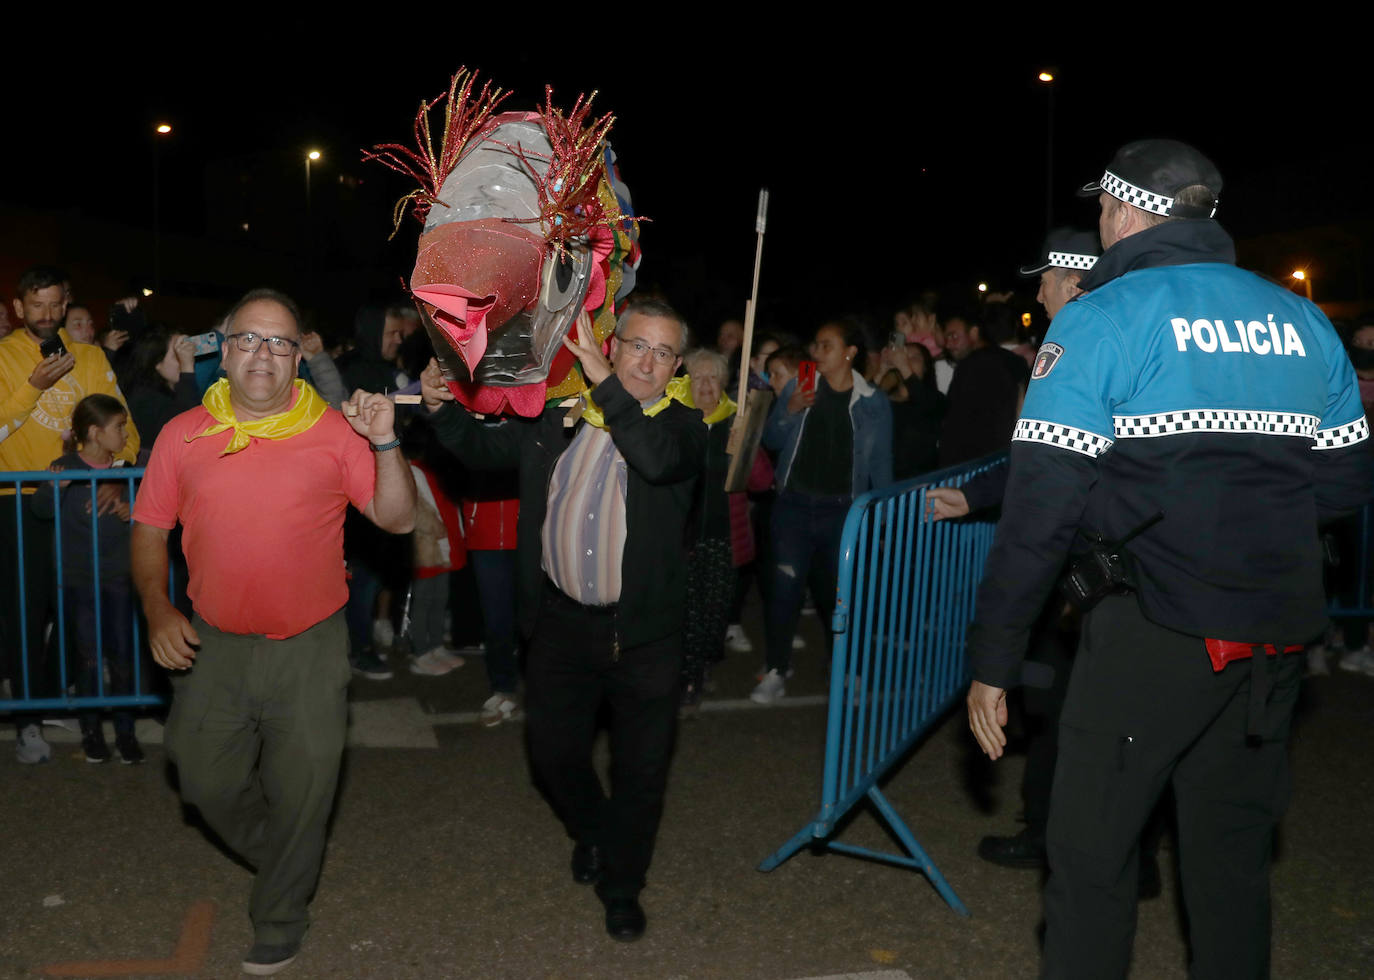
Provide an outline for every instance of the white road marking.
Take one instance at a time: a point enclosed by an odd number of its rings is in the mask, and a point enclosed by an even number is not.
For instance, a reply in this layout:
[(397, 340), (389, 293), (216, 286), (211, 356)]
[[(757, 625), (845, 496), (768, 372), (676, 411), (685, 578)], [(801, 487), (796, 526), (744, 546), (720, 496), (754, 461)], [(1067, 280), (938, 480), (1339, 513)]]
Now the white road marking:
[[(478, 711), (426, 713), (414, 696), (401, 698), (358, 700), (350, 702), (347, 744), (352, 747), (437, 749), (440, 745), (434, 728), (440, 725), (476, 725), (479, 719)], [(826, 705), (828, 698), (824, 695), (787, 696), (768, 706), (758, 705), (746, 698), (704, 700), (699, 707), (702, 713), (749, 711), (772, 711), (784, 708), (808, 708)], [(163, 745), (163, 726), (150, 718), (140, 717), (136, 722), (136, 737), (145, 745)], [(44, 724), (43, 736), (51, 744), (80, 744), (80, 733), (63, 726)], [(0, 742), (13, 741), (16, 736), (12, 727), (3, 725), (0, 729)], [(113, 723), (107, 717), (105, 724), (107, 739), (113, 745)], [(877, 974), (864, 976), (864, 980), (886, 980)]]
[(797, 980), (913, 980), (905, 970), (883, 970), (858, 973), (852, 973), (829, 975), (822, 977), (797, 978)]

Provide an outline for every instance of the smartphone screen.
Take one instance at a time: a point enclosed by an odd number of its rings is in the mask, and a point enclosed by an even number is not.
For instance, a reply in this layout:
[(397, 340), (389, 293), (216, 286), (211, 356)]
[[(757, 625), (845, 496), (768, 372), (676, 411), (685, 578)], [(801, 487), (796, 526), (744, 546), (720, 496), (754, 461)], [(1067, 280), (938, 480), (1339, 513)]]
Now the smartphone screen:
[(192, 344), (194, 356), (199, 357), (203, 355), (214, 353), (219, 350), (218, 334), (212, 330), (207, 332), (188, 338)]

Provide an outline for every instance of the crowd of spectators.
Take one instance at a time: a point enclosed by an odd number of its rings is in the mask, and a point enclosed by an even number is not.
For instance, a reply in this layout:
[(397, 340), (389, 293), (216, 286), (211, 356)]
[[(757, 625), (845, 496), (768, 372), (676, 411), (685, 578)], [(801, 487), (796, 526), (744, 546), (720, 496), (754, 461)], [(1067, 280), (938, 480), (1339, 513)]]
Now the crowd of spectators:
[[(948, 307), (928, 295), (895, 311), (885, 330), (858, 316), (825, 320), (806, 332), (756, 331), (746, 359), (740, 322), (721, 323), (715, 343), (685, 352), (692, 397), (711, 433), (689, 540), (689, 604), (682, 689), (683, 715), (690, 716), (713, 686), (711, 667), (727, 653), (764, 652), (751, 699), (769, 705), (785, 695), (804, 604), (827, 619), (833, 605), (840, 532), (851, 501), (861, 493), (1007, 448), (1038, 343), (1018, 309), (1002, 298)], [(421, 500), (411, 540), (378, 533), (363, 519), (347, 522), (350, 662), (357, 676), (385, 682), (399, 664), (420, 677), (441, 677), (477, 656), (485, 665), (489, 694), (479, 718), (490, 727), (520, 717), (518, 648), (513, 605), (515, 531), (519, 507), (513, 474), (471, 473), (436, 446), (423, 411), (398, 411)], [(21, 281), (7, 349), (16, 366), (0, 369), (7, 414), (0, 458), (4, 470), (98, 469), (136, 460), (173, 416), (195, 406), (219, 373), (220, 325), (150, 323), (137, 299), (120, 300), (100, 320), (58, 269), (38, 269)], [(7, 643), (3, 673), (12, 696), (51, 696), (64, 676), (70, 693), (142, 694), (157, 684), (157, 671), (131, 671), (134, 612), (116, 560), (118, 524), (128, 520), (128, 502), (118, 482), (86, 479), (53, 490), (25, 488), (19, 501), (27, 554), (7, 570), (6, 635), (19, 637), (15, 574), (25, 575), (28, 643)], [(401, 300), (359, 310), (350, 336), (314, 330), (303, 333), (301, 374), (336, 408), (356, 389), (393, 394), (414, 392), (432, 348), (414, 306)], [(728, 448), (741, 370), (749, 391), (771, 392), (761, 447), (743, 485), (727, 493)], [(93, 398), (58, 397), (66, 377), (39, 377), (38, 337), (51, 333), (64, 339), (75, 369), (110, 382), (81, 389)], [(1313, 671), (1324, 670), (1331, 649), (1345, 668), (1374, 674), (1366, 621), (1343, 623), (1312, 656)], [(93, 657), (94, 587), (78, 552), (90, 546), (93, 526), (101, 543), (101, 664)], [(20, 714), (18, 754), (26, 762), (49, 757), (35, 714)], [(54, 580), (53, 521), (63, 520), (64, 630), (56, 630), (57, 593), (41, 583)], [(98, 717), (88, 710), (80, 718), (87, 759), (109, 759)], [(127, 709), (115, 714), (116, 743), (126, 763), (141, 759)], [(764, 635), (750, 638), (740, 611), (755, 584), (762, 600)], [(174, 595), (184, 609), (186, 572), (175, 534), (171, 541)], [(1374, 347), (1374, 322), (1354, 331), (1353, 358)], [(44, 394), (31, 416), (18, 404), (25, 381)], [(117, 447), (100, 432), (117, 421), (127, 440)], [(65, 416), (47, 419), (41, 407), (49, 401), (65, 405)], [(93, 484), (99, 492), (96, 523), (88, 518)], [(1362, 384), (1373, 384), (1374, 365), (1360, 363)]]

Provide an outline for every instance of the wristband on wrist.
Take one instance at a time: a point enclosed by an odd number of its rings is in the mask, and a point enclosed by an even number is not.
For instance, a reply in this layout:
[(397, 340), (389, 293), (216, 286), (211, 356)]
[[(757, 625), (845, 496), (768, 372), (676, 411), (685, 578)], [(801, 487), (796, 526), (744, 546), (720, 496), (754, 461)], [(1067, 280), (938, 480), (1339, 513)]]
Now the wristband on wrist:
[(370, 444), (373, 451), (379, 453), (400, 447), (402, 441), (398, 438), (394, 438), (390, 441), (382, 444)]

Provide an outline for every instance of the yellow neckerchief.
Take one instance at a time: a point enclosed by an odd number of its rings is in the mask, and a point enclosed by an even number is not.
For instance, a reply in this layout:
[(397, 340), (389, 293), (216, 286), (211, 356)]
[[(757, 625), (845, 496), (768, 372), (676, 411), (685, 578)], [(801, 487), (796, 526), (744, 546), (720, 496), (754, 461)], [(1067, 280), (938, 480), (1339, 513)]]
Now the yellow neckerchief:
[[(704, 422), (709, 426), (728, 418), (736, 412), (737, 404), (722, 391), (720, 398), (715, 408), (708, 414), (704, 413)], [(690, 393), (690, 376), (686, 376), (682, 379), (688, 382), (687, 396), (684, 403), (689, 407), (696, 407)]]
[(188, 443), (195, 439), (211, 436), (232, 429), (234, 433), (221, 455), (231, 454), (246, 448), (254, 437), (276, 440), (286, 439), (307, 431), (322, 418), (329, 405), (304, 379), (295, 379), (294, 383), (299, 396), (291, 407), (285, 411), (261, 419), (239, 422), (230, 401), (229, 382), (226, 377), (214, 383), (207, 390), (203, 398), (203, 405), (217, 424), (212, 425), (200, 433), (186, 437)]
[[(690, 379), (686, 376), (671, 378), (660, 401), (643, 410), (644, 415), (650, 417), (655, 416), (667, 408), (672, 401), (678, 401), (689, 407), (693, 407), (690, 392)], [(603, 411), (593, 402), (590, 390), (583, 393), (583, 408), (582, 419), (598, 428), (606, 428)]]

